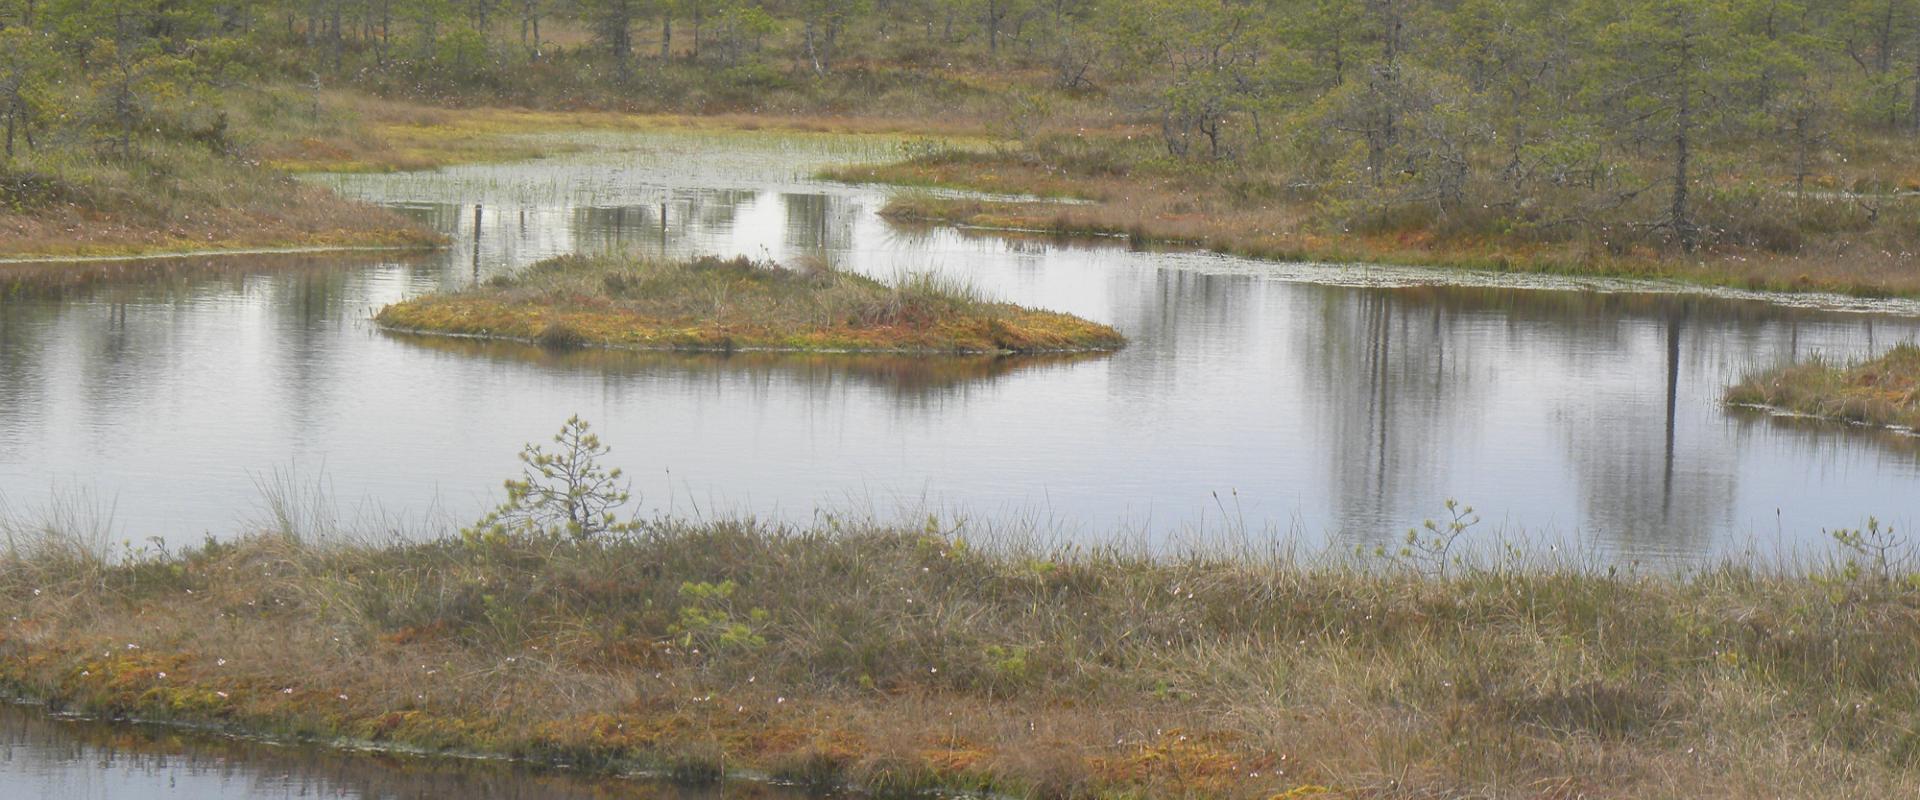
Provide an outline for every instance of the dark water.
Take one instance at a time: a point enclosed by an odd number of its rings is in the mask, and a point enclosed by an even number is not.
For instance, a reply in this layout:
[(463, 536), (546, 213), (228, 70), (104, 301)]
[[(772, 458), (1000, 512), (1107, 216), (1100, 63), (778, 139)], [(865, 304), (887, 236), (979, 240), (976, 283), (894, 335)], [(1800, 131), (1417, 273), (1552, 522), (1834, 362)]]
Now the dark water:
[(144, 725), (107, 723), (45, 716), (33, 709), (0, 704), (0, 797), (10, 800), (384, 800), (605, 800), (616, 797), (640, 800), (786, 800), (804, 795), (753, 784), (731, 784), (721, 788), (699, 789), (633, 779), (599, 779), (497, 762), (343, 752), (315, 747), (270, 745)]
[[(342, 519), (372, 512), (471, 520), (516, 469), (515, 452), (578, 411), (603, 433), (649, 508), (681, 514), (753, 513), (805, 520), (817, 510), (964, 514), (975, 520), (1020, 521), (1057, 538), (1163, 543), (1231, 534), (1290, 540), (1307, 549), (1391, 540), (1454, 497), (1478, 507), (1488, 530), (1601, 560), (1673, 563), (1753, 549), (1768, 553), (1823, 549), (1828, 527), (1920, 520), (1920, 448), (1914, 440), (1723, 409), (1722, 387), (1748, 369), (1815, 353), (1844, 358), (1873, 354), (1920, 334), (1914, 303), (1849, 303), (1846, 311), (1642, 285), (1398, 269), (1296, 265), (892, 226), (876, 216), (884, 191), (808, 180), (820, 165), (890, 157), (890, 143), (817, 137), (669, 134), (598, 140), (596, 152), (524, 164), (332, 179), (343, 191), (407, 209), (454, 235), (457, 246), (432, 256), (297, 256), (178, 260), (158, 272), (126, 265), (0, 267), (0, 409), (0, 486), (18, 517), (86, 489), (129, 539), (227, 534), (262, 517), (259, 484), (289, 474), (324, 484)], [(823, 260), (882, 277), (926, 270), (961, 277), (992, 297), (1073, 312), (1118, 326), (1134, 343), (1113, 357), (955, 360), (878, 357), (683, 356), (599, 352), (553, 355), (535, 349), (384, 335), (366, 320), (382, 304), (421, 292), (457, 287), (558, 252), (611, 247)]]

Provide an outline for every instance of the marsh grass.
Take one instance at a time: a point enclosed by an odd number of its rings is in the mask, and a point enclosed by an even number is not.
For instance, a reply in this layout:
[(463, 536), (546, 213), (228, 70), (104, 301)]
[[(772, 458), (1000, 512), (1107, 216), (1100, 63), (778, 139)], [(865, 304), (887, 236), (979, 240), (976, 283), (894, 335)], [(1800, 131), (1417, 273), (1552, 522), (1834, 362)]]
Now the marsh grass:
[(1920, 429), (1920, 346), (1906, 342), (1877, 358), (1851, 363), (1839, 363), (1820, 357), (1750, 374), (1728, 389), (1726, 401), (1735, 405), (1767, 407), (1819, 418), (1876, 426)]
[(0, 493), (0, 542), (14, 565), (56, 572), (72, 577), (97, 576), (111, 560), (117, 528), (114, 505), (85, 490), (56, 489), (42, 505), (29, 508), (16, 508)]
[(395, 330), (527, 341), (562, 349), (587, 345), (644, 349), (733, 350), (743, 349), (995, 353), (1117, 349), (1125, 341), (1111, 328), (1071, 316), (989, 301), (966, 282), (931, 274), (908, 274), (891, 286), (817, 262), (791, 268), (744, 258), (668, 260), (611, 253), (557, 257), (467, 291), (429, 296), (390, 305), (377, 315), (382, 325)]
[(333, 245), (431, 246), (440, 238), (396, 213), (340, 197), (322, 188), (302, 184), (230, 153), (216, 152), (199, 143), (158, 140), (145, 144), (129, 158), (103, 156), (84, 149), (46, 149), (20, 155), (0, 169), (0, 255), (115, 255), (156, 251)]
[(1027, 546), (975, 524), (935, 520), (903, 525), (823, 515), (810, 525), (653, 519), (622, 535), (374, 545), (265, 535), (84, 566), (45, 549), (8, 549), (0, 568), (0, 674), (15, 690), (89, 712), (215, 723), (240, 731), (498, 753), (614, 771), (647, 768), (705, 781), (727, 770), (760, 770), (803, 783), (902, 794), (931, 787), (988, 788), (1029, 797), (1261, 797), (1318, 785), (1359, 797), (1524, 796), (1826, 797), (1838, 780), (1865, 796), (1905, 796), (1920, 787), (1920, 741), (1912, 733), (1920, 690), (1920, 591), (1907, 553), (1868, 563), (1871, 548), (1789, 569), (1732, 564), (1677, 575), (1502, 558), (1437, 574), (1363, 556), (1300, 558), (1273, 547), (1153, 555), (1131, 549)]

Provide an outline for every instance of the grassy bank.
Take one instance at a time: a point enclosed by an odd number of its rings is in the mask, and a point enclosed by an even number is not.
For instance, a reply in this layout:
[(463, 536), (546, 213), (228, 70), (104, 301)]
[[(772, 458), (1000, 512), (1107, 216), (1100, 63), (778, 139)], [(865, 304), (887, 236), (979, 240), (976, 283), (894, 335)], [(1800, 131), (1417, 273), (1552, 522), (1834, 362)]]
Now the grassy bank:
[(376, 318), (384, 327), (400, 331), (535, 342), (554, 347), (595, 346), (633, 349), (958, 352), (971, 353), (1111, 350), (1125, 342), (1112, 328), (1075, 317), (984, 300), (966, 288), (926, 276), (904, 278), (897, 287), (823, 266), (795, 269), (739, 258), (727, 260), (710, 257), (673, 261), (607, 254), (556, 258), (466, 291), (425, 296), (387, 306)]
[(1920, 429), (1920, 346), (1901, 344), (1880, 357), (1851, 364), (1841, 364), (1818, 358), (1749, 375), (1728, 390), (1727, 401), (1731, 404), (1773, 408), (1809, 416), (1875, 426)]
[(1563, 209), (1517, 218), (1515, 208), (1370, 207), (1329, 201), (1322, 189), (1293, 185), (1282, 169), (1190, 165), (1165, 160), (1123, 131), (1114, 131), (991, 151), (927, 151), (897, 163), (836, 168), (823, 175), (836, 180), (1077, 199), (1077, 203), (1002, 201), (902, 193), (882, 213), (894, 219), (1084, 235), (1126, 236), (1137, 243), (1181, 245), (1263, 259), (1383, 263), (1596, 276), (1645, 277), (1768, 291), (1820, 291), (1866, 296), (1920, 296), (1920, 260), (1912, 243), (1920, 236), (1920, 199), (1893, 197), (1859, 199), (1839, 193), (1820, 199), (1794, 197), (1780, 189), (1754, 193), (1752, 186), (1702, 187), (1717, 217), (1712, 240), (1698, 252), (1686, 253), (1663, 243), (1657, 230), (1625, 223), (1606, 224)]
[(322, 188), (304, 185), (285, 175), (191, 145), (156, 143), (123, 160), (54, 150), (21, 156), (0, 169), (0, 257), (59, 256), (114, 256), (210, 250), (342, 246), (431, 247), (441, 238), (399, 214), (342, 198)]
[(0, 679), (14, 690), (73, 710), (210, 724), (241, 732), (505, 755), (599, 770), (659, 769), (696, 781), (734, 770), (893, 794), (933, 786), (988, 788), (1028, 797), (1730, 797), (1911, 796), (1920, 786), (1915, 704), (1920, 698), (1920, 586), (1883, 561), (1794, 575), (1727, 567), (1678, 578), (1548, 567), (1423, 571), (1410, 566), (1307, 565), (1259, 554), (1152, 558), (1100, 551), (970, 547), (966, 529), (876, 527), (828, 519), (804, 530), (744, 522), (652, 522), (593, 538), (457, 537), (420, 544), (326, 544), (277, 533), (111, 562), (67, 537), (14, 538), (0, 569)]

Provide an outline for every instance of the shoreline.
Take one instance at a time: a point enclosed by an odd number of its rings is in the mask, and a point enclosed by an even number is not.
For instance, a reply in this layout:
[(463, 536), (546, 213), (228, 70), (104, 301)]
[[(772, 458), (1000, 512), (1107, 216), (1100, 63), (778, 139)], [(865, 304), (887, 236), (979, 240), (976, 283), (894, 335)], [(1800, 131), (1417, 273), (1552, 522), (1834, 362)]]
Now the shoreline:
[[(1305, 268), (1424, 271), (1430, 274), (1388, 283), (1327, 279), (1294, 273), (1282, 277), (1309, 284), (1363, 288), (1452, 287), (1611, 294), (1691, 295), (1714, 299), (1759, 302), (1777, 306), (1842, 313), (1882, 314), (1900, 317), (1920, 317), (1920, 295), (1858, 295), (1830, 291), (1752, 288), (1675, 277), (1629, 273), (1586, 273), (1564, 270), (1516, 270), (1469, 264), (1448, 265), (1438, 263), (1377, 261), (1360, 258), (1344, 260), (1339, 257), (1270, 257), (1209, 248), (1191, 240), (1147, 240), (1144, 246), (1170, 253), (1236, 258), (1267, 267), (1295, 266)], [(1040, 227), (1021, 227), (950, 221), (935, 218), (897, 217), (905, 223), (1006, 237), (1025, 236), (1101, 241), (1132, 240), (1130, 233), (1103, 231), (1076, 232)], [(1538, 279), (1567, 282), (1562, 285), (1528, 285), (1501, 278)], [(1488, 280), (1476, 280), (1472, 276), (1485, 276)], [(1243, 274), (1272, 274), (1264, 271)]]
[[(1079, 177), (1066, 168), (1042, 170), (1003, 154), (992, 158), (954, 158), (949, 162), (905, 160), (825, 169), (817, 177), (847, 184), (888, 186), (898, 190), (880, 214), (891, 219), (986, 229), (1126, 239), (1135, 245), (1167, 245), (1275, 262), (1369, 263), (1442, 269), (1605, 278), (1640, 278), (1780, 294), (1827, 293), (1869, 299), (1920, 298), (1920, 280), (1912, 276), (1912, 261), (1868, 261), (1848, 267), (1828, 266), (1840, 256), (1814, 247), (1787, 255), (1742, 248), (1684, 254), (1634, 247), (1618, 253), (1597, 252), (1584, 243), (1532, 241), (1494, 236), (1444, 237), (1424, 228), (1358, 233), (1329, 233), (1313, 227), (1308, 211), (1286, 205), (1249, 209), (1167, 177)], [(925, 190), (1036, 196), (1033, 201), (927, 196)]]
[(63, 264), (115, 263), (194, 258), (219, 258), (239, 256), (328, 254), (336, 253), (397, 252), (430, 252), (443, 248), (444, 244), (424, 244), (362, 245), (350, 244), (273, 247), (275, 246), (242, 246), (196, 250), (172, 250), (115, 255), (78, 255), (0, 256), (0, 267)]
[[(283, 747), (304, 747), (326, 750), (345, 755), (388, 756), (426, 761), (495, 763), (572, 773), (579, 777), (615, 782), (691, 785), (704, 785), (699, 781), (688, 781), (663, 770), (641, 769), (596, 773), (564, 761), (527, 758), (510, 754), (454, 750), (437, 750), (369, 739), (329, 739), (274, 735), (225, 724), (178, 719), (102, 715), (59, 710), (56, 702), (46, 698), (16, 695), (0, 700), (15, 708), (53, 720), (72, 720), (111, 726), (140, 726), (158, 728), (187, 735)], [(713, 784), (750, 784), (784, 788), (801, 788), (801, 784), (781, 780), (768, 773), (737, 769), (725, 771)], [(974, 796), (988, 798), (1001, 796), (982, 793)]]

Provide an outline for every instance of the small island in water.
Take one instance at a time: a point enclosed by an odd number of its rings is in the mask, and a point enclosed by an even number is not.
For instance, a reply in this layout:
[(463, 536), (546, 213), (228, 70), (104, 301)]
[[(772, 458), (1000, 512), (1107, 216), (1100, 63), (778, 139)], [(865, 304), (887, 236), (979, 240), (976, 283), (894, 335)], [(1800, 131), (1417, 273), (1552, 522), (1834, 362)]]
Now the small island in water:
[(633, 349), (973, 353), (1025, 353), (1117, 350), (1126, 339), (1111, 327), (1066, 314), (987, 300), (964, 284), (934, 275), (911, 275), (892, 285), (823, 264), (793, 267), (743, 258), (654, 259), (622, 254), (561, 256), (538, 263), (515, 275), (497, 277), (468, 290), (428, 295), (386, 306), (375, 318), (386, 329), (405, 332), (534, 342), (556, 348), (591, 346)]
[(1843, 365), (1821, 357), (1752, 374), (1730, 388), (1726, 400), (1731, 405), (1769, 408), (1802, 415), (1871, 426), (1920, 431), (1920, 345), (1909, 343), (1898, 345), (1880, 357)]

